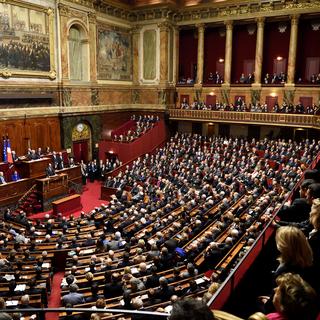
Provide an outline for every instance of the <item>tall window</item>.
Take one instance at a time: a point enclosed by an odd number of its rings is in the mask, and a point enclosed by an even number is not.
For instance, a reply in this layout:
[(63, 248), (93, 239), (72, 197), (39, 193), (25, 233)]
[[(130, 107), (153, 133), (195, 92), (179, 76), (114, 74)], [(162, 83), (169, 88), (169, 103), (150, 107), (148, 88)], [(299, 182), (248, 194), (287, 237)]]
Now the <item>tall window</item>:
[(69, 31), (69, 52), (70, 80), (81, 81), (88, 80), (88, 74), (87, 55), (88, 55), (87, 51), (88, 41), (84, 37), (84, 32), (80, 27), (73, 25)]

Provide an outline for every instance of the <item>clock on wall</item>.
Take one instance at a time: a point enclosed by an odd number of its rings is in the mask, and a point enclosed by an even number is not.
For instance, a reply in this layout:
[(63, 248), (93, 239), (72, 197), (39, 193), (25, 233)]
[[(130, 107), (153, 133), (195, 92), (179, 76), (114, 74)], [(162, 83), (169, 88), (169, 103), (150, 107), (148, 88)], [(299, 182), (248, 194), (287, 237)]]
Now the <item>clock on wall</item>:
[(76, 128), (78, 132), (82, 132), (84, 129), (84, 124), (83, 123), (79, 123), (76, 127)]

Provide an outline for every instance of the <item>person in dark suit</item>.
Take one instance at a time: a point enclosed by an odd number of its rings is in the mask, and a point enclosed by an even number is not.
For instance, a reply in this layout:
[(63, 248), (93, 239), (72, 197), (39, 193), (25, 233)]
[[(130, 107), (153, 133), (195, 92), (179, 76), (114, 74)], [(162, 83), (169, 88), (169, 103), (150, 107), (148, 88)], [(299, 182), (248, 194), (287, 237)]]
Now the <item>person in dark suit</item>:
[(95, 302), (99, 299), (101, 298), (104, 299), (103, 295), (99, 295), (99, 287), (97, 283), (93, 283), (91, 286), (91, 296), (90, 296), (86, 298), (86, 302)]
[(62, 297), (62, 302), (65, 307), (68, 304), (74, 305), (84, 303), (84, 299), (83, 294), (76, 292), (78, 291), (78, 287), (76, 284), (71, 284), (73, 285), (70, 285), (70, 293)]
[(157, 298), (161, 300), (162, 302), (169, 301), (171, 297), (171, 296), (175, 294), (175, 291), (173, 286), (168, 285), (168, 281), (165, 277), (161, 277), (159, 280), (160, 286), (157, 291), (157, 295), (156, 293)]
[(52, 152), (52, 157), (53, 165), (54, 169), (58, 169), (59, 158), (58, 157), (55, 151)]
[(202, 301), (194, 299), (190, 299), (186, 298), (186, 299), (176, 301), (173, 305), (173, 308), (170, 317), (167, 319), (172, 320), (186, 320), (197, 319), (210, 320), (214, 320), (215, 318), (213, 313), (207, 305)]
[(215, 242), (211, 242), (204, 255), (205, 259), (205, 263), (208, 268), (213, 268), (219, 262), (222, 257), (223, 253), (221, 249), (219, 247), (219, 243)]
[(62, 152), (58, 152), (60, 153), (57, 155), (57, 162), (58, 160), (57, 169), (59, 170), (64, 169), (64, 164)]
[(123, 294), (122, 284), (119, 279), (120, 276), (119, 273), (113, 273), (111, 277), (111, 283), (106, 284), (104, 288), (104, 296), (105, 298), (109, 298), (119, 296)]
[(16, 156), (16, 152), (13, 150), (11, 151), (12, 155), (12, 159), (14, 163), (15, 162), (19, 160), (17, 154)]
[(31, 150), (31, 153), (28, 153), (27, 157), (29, 161), (34, 160), (40, 159), (36, 153), (35, 150)]
[(159, 281), (160, 277), (157, 273), (157, 268), (156, 266), (152, 266), (151, 269), (151, 275), (145, 279), (144, 283), (147, 288), (153, 288), (159, 286)]
[(43, 155), (41, 147), (39, 147), (36, 152), (36, 155), (39, 160), (42, 156)]
[(278, 216), (279, 216), (281, 220), (291, 222), (301, 222), (308, 219), (309, 217), (309, 213), (311, 209), (311, 206), (306, 199), (306, 194), (309, 186), (316, 182), (312, 179), (305, 179), (302, 183), (300, 187), (300, 198), (296, 198), (291, 204), (292, 205), (288, 206), (284, 205), (279, 211)]
[(55, 171), (51, 163), (49, 163), (48, 167), (46, 169), (46, 176), (48, 177), (53, 176), (55, 175)]
[[(133, 308), (137, 311), (143, 311), (143, 302), (141, 298), (137, 297), (133, 299), (132, 304)], [(149, 315), (137, 314), (133, 314), (131, 317), (132, 320), (146, 320), (150, 319), (150, 317)]]

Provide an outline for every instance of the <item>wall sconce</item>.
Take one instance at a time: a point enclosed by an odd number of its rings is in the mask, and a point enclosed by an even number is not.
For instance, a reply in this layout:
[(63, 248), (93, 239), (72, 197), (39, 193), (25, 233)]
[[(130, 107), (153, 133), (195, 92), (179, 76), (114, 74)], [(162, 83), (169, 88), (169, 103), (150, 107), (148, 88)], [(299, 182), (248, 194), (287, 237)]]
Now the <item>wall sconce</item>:
[(276, 97), (278, 95), (274, 92), (273, 92), (269, 95), (272, 97)]
[(219, 58), (218, 62), (221, 63), (225, 62), (224, 61), (224, 59), (223, 58)]
[(276, 59), (278, 60), (276, 61), (282, 61), (283, 59), (283, 57), (279, 56), (278, 55)]
[(214, 92), (210, 92), (209, 94), (210, 96), (214, 96)]
[(282, 33), (286, 32), (287, 28), (287, 24), (284, 22), (280, 22), (278, 26), (278, 29), (280, 33)]

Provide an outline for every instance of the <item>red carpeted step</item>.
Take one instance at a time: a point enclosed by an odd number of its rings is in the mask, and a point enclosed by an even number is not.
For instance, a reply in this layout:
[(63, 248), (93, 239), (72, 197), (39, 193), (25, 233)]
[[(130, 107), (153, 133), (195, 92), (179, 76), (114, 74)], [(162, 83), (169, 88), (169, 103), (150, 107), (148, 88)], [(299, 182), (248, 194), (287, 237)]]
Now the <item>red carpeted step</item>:
[[(64, 276), (64, 272), (62, 271), (54, 274), (52, 282), (51, 294), (48, 299), (48, 307), (51, 308), (57, 308), (61, 306), (61, 290), (60, 285), (62, 280)], [(59, 317), (59, 313), (50, 313), (46, 314), (46, 320), (57, 320)]]

